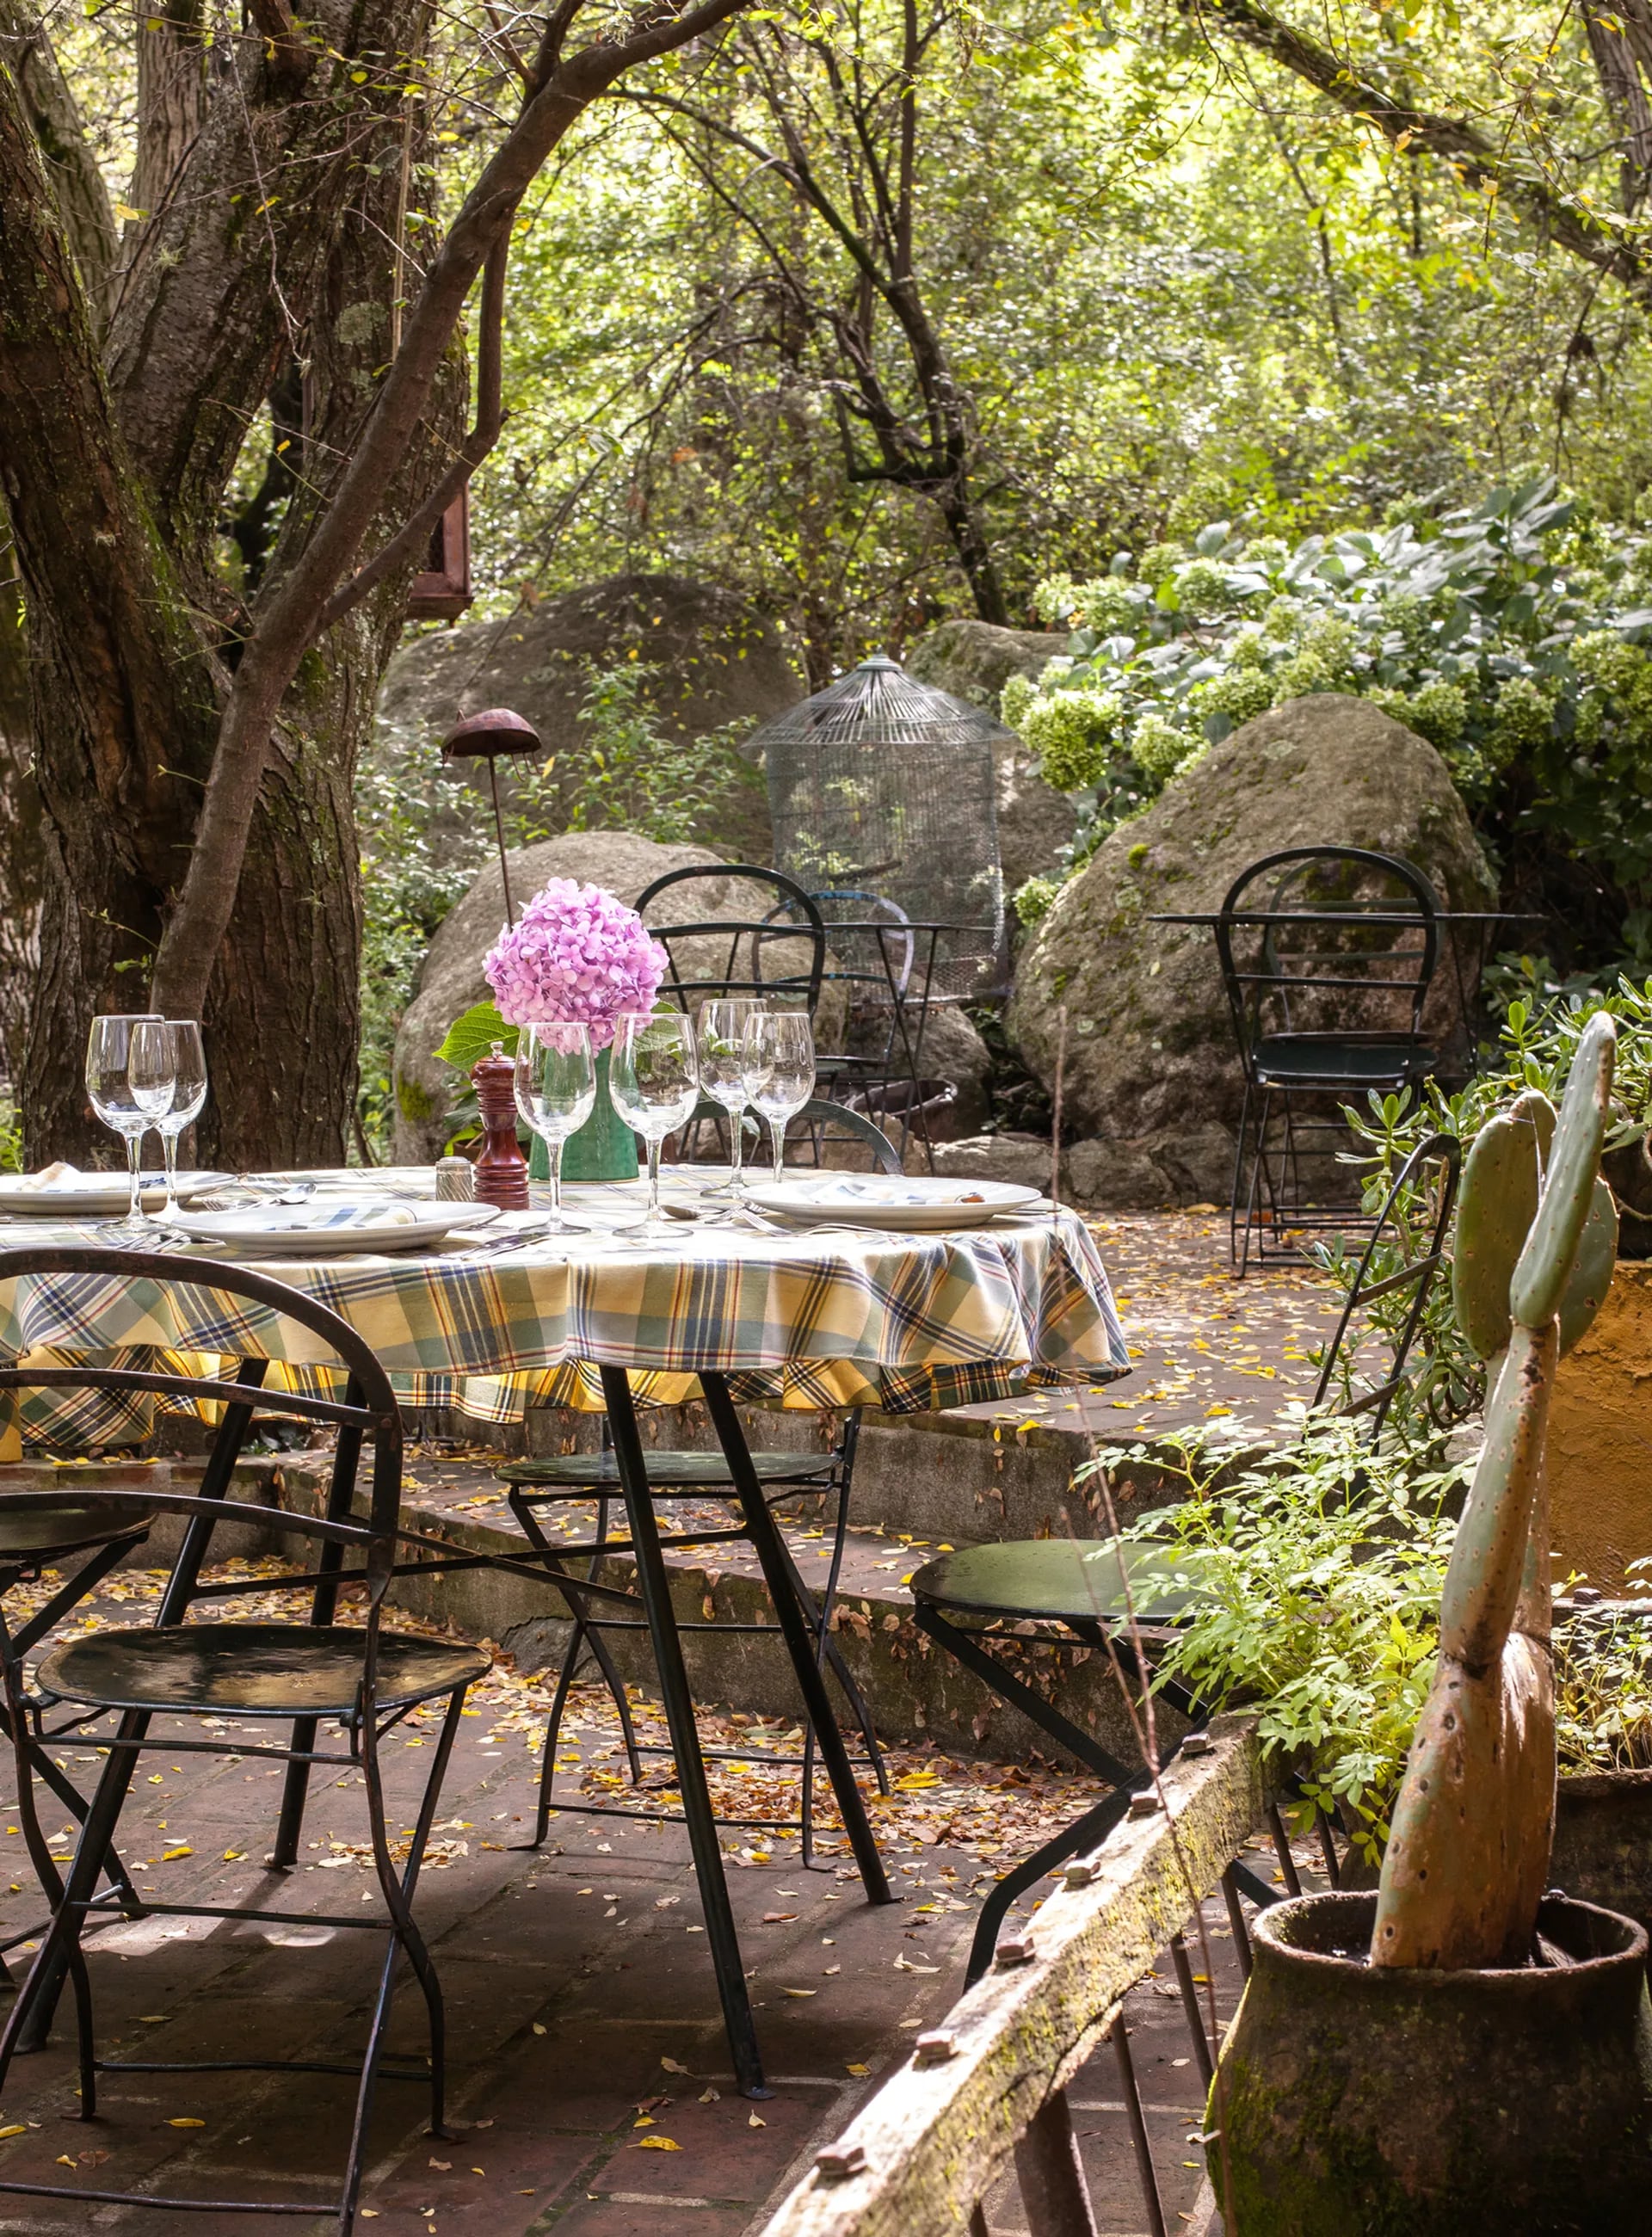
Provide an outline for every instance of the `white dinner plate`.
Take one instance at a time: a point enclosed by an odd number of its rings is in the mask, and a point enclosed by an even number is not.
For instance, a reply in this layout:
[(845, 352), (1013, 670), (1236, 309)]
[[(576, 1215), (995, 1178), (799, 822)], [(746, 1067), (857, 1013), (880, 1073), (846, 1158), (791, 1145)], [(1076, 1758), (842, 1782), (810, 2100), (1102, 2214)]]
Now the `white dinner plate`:
[(181, 1213), (174, 1224), (178, 1230), (202, 1241), (220, 1244), (239, 1257), (289, 1256), (313, 1258), (351, 1254), (402, 1251), (435, 1242), (454, 1231), (482, 1226), (499, 1217), (498, 1207), (485, 1204), (319, 1194), (296, 1205), (259, 1204), (223, 1211)]
[(754, 1186), (748, 1191), (750, 1203), (763, 1212), (805, 1225), (849, 1223), (907, 1231), (929, 1231), (983, 1224), (998, 1216), (1039, 1203), (1041, 1192), (1034, 1187), (987, 1180), (926, 1177), (836, 1174), (801, 1176), (779, 1185)]
[[(119, 1217), (127, 1211), (129, 1200), (129, 1182), (124, 1175), (102, 1172), (72, 1173), (42, 1187), (31, 1176), (0, 1175), (0, 1213), (69, 1223), (86, 1218)], [(219, 1172), (188, 1171), (177, 1175), (178, 1197), (182, 1202), (225, 1183), (229, 1177)], [(165, 1201), (164, 1184), (158, 1175), (145, 1175), (141, 1198), (147, 1211), (160, 1211)]]

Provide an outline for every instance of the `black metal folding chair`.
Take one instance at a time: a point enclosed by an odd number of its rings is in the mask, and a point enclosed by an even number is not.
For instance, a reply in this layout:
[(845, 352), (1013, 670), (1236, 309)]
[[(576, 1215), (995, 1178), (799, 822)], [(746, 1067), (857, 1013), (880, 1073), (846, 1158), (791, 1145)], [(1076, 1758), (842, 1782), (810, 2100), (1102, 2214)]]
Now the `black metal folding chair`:
[[(620, 1674), (604, 1634), (647, 1630), (638, 1595), (600, 1582), (604, 1562), (635, 1550), (628, 1536), (611, 1533), (611, 1509), (621, 1502), (618, 1466), (606, 1417), (599, 1451), (510, 1462), (499, 1470), (512, 1514), (571, 1608), (573, 1620), (547, 1720), (532, 1846), (544, 1843), (552, 1810), (597, 1815), (636, 1814), (616, 1805), (569, 1799), (555, 1792), (556, 1755), (571, 1689), (587, 1655), (605, 1684), (616, 1707), (633, 1786), (642, 1782), (645, 1754), (671, 1754), (670, 1747), (638, 1742)], [(832, 1536), (824, 1583), (812, 1586), (803, 1579), (781, 1534), (778, 1541), (797, 1604), (815, 1634), (816, 1666), (831, 1672), (861, 1732), (868, 1760), (882, 1792), (889, 1792), (888, 1775), (869, 1709), (830, 1633), (848, 1526), (860, 1409), (850, 1409), (835, 1447), (818, 1455), (756, 1452), (750, 1462), (769, 1507), (816, 1497), (824, 1504)], [(721, 1450), (650, 1450), (646, 1455), (650, 1488), (656, 1499), (714, 1501), (739, 1515), (737, 1489)], [(876, 1170), (898, 1175), (902, 1167), (893, 1145), (872, 1122), (837, 1104), (815, 1099), (793, 1119), (788, 1139), (800, 1136), (819, 1165), (829, 1143), (853, 1145), (866, 1151)], [(751, 1747), (704, 1751), (708, 1755), (802, 1770), (799, 1818), (740, 1822), (800, 1832), (804, 1865), (812, 1863), (816, 1733), (805, 1718), (802, 1755)], [(732, 1519), (712, 1527), (700, 1522), (659, 1537), (661, 1549), (677, 1552), (751, 1540), (746, 1521)], [(551, 1538), (541, 1518), (547, 1508), (595, 1501), (592, 1536), (581, 1541)], [(678, 1620), (678, 1631), (774, 1635), (776, 1623)], [(706, 1100), (690, 1124), (728, 1124), (728, 1112)], [(569, 1573), (573, 1561), (584, 1561), (584, 1574)]]
[[(1199, 1558), (1182, 1556), (1166, 1585), (1165, 1549), (1147, 1541), (1054, 1539), (967, 1547), (925, 1564), (910, 1580), (917, 1626), (1112, 1788), (1087, 1811), (1011, 1871), (991, 1891), (977, 1925), (968, 1978), (975, 1979), (989, 1966), (1000, 1925), (1013, 1902), (1066, 1858), (1099, 1844), (1153, 1782), (1147, 1767), (1125, 1764), (987, 1648), (995, 1633), (1004, 1640), (1027, 1622), (1051, 1627), (1041, 1642), (1060, 1650), (1096, 1649), (1116, 1660), (1121, 1676), (1146, 1687), (1153, 1682), (1154, 1648), (1167, 1646), (1199, 1596)], [(1398, 1392), (1432, 1284), (1442, 1269), (1459, 1169), (1460, 1146), (1454, 1137), (1437, 1133), (1411, 1152), (1387, 1192), (1322, 1364), (1312, 1407), (1367, 1417), (1374, 1442)], [(1348, 1335), (1364, 1312), (1390, 1352), (1377, 1382), (1359, 1383), (1348, 1354)], [(1230, 1910), (1236, 1912), (1240, 1894), (1259, 1904), (1277, 1900), (1277, 1891), (1235, 1863), (1222, 1882)], [(1158, 1694), (1198, 1730), (1209, 1712), (1187, 1688), (1160, 1677)], [(1285, 1829), (1274, 1807), (1269, 1822), (1287, 1888), (1298, 1892)], [(1334, 1883), (1338, 1864), (1323, 1825), (1320, 1839)], [(1187, 1742), (1162, 1745), (1166, 1762)]]
[[(237, 1303), (225, 1316), (228, 1340), (261, 1320), (294, 1323), (326, 1343), (345, 1378), (340, 1401), (263, 1388), (268, 1360), (248, 1356), (223, 1380), (81, 1363), (0, 1368), (0, 1388), (138, 1392), (223, 1409), (198, 1492), (106, 1489), (99, 1496), (135, 1517), (162, 1510), (185, 1518), (184, 1537), (151, 1627), (103, 1629), (50, 1650), (25, 1692), (20, 1657), (9, 1654), (3, 1666), (25, 1833), (38, 1870), (48, 1855), (32, 1794), (41, 1752), (60, 1732), (91, 1738), (108, 1755), (35, 1963), (0, 2035), (0, 2083), (32, 2026), (48, 2016), (67, 1973), (76, 2006), (81, 2118), (95, 2117), (99, 2074), (290, 2069), (357, 2075), (355, 2115), (340, 2194), (330, 2205), (304, 2204), (306, 2214), (331, 2214), (340, 2237), (354, 2227), (367, 2122), (379, 2079), (413, 2080), (430, 2089), (432, 2132), (442, 2133), (445, 2071), (441, 1990), (411, 1907), (466, 1688), (490, 1667), (490, 1658), (470, 1646), (384, 1632), (382, 1606), (395, 1562), (403, 1451), (399, 1406), (384, 1370), (360, 1336), (330, 1310), (268, 1277), (231, 1264), (182, 1266), (175, 1257), (82, 1248), (0, 1252), (0, 1282), (41, 1280), (152, 1286), (158, 1308), (170, 1290), (208, 1287)], [(237, 1917), (373, 1931), (388, 1937), (364, 2052), (357, 2063), (246, 2058), (204, 2062), (100, 2059), (83, 1935), (114, 1905), (157, 1916)], [(266, 1756), (288, 1766), (283, 1818), (297, 1808), (312, 1765), (346, 1766), (360, 1774), (382, 1914), (372, 1917), (162, 1902), (121, 1888), (97, 1892), (142, 1753)], [(284, 1516), (284, 1529), (320, 1541), (314, 1569), (300, 1576), (203, 1582), (215, 1527), (245, 1521), (246, 1508), (228, 1498), (231, 1474), (251, 1424), (261, 1410), (334, 1425), (339, 1441), (327, 1514)], [(424, 1702), (446, 1702), (403, 1864), (392, 1855), (379, 1752), (383, 1735)], [(425, 1998), (432, 2046), (428, 2065), (387, 2062), (383, 2052), (399, 1953), (406, 1957)], [(0, 2191), (184, 2211), (294, 2213), (288, 2201), (185, 2198), (0, 2181)], [(202, 1602), (284, 1588), (310, 1594), (307, 1621), (241, 1623), (190, 1620)], [(211, 1728), (222, 1717), (291, 1725), (288, 1744), (261, 1745)], [(367, 1437), (373, 1446), (367, 1513), (355, 1511), (356, 1466)], [(365, 1600), (360, 1626), (336, 1623), (339, 1595), (360, 1586)], [(203, 1720), (202, 1738), (151, 1734), (155, 1719)], [(340, 1726), (342, 1750), (316, 1745), (323, 1722)], [(30, 1495), (0, 1492), (0, 1515), (19, 1510)]]
[(1369, 1224), (1338, 1186), (1338, 1153), (1347, 1136), (1337, 1105), (1350, 1096), (1398, 1091), (1428, 1078), (1438, 1063), (1422, 1031), (1423, 1009), (1439, 956), (1438, 896), (1421, 870), (1400, 859), (1351, 846), (1322, 846), (1284, 850), (1253, 863), (1233, 881), (1214, 925), (1217, 948), (1244, 1076), (1244, 1099), (1236, 1150), (1230, 1219), (1231, 1251), (1242, 1273), (1250, 1264), (1300, 1261), (1304, 1235), (1357, 1231)]

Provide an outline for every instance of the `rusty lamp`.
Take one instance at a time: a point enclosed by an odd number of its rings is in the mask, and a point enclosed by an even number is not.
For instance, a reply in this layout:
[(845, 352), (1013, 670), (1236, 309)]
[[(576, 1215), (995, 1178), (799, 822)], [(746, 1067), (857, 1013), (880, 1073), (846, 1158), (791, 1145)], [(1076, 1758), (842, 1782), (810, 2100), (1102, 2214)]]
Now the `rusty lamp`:
[(509, 709), (494, 707), (464, 717), (441, 742), (440, 752), (444, 763), (480, 759), (487, 762), (508, 927), (514, 921), (497, 775), (497, 757), (502, 755), (521, 756), (538, 756), (544, 750), (540, 737), (524, 718)]

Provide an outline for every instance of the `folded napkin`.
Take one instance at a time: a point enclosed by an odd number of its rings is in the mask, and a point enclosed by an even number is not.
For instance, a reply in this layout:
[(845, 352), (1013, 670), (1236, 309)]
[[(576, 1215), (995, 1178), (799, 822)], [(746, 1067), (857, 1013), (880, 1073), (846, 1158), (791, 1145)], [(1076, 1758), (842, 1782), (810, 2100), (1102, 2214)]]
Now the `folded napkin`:
[[(78, 1168), (65, 1161), (56, 1161), (37, 1173), (22, 1177), (17, 1183), (18, 1189), (24, 1191), (45, 1191), (84, 1178), (102, 1178), (82, 1175)], [(110, 1176), (110, 1185), (117, 1184), (120, 1176)]]
[(268, 1233), (273, 1229), (302, 1231), (379, 1229), (414, 1224), (430, 1207), (387, 1198), (349, 1198), (319, 1196), (296, 1205), (254, 1204), (216, 1214), (183, 1214), (180, 1224), (221, 1235)]

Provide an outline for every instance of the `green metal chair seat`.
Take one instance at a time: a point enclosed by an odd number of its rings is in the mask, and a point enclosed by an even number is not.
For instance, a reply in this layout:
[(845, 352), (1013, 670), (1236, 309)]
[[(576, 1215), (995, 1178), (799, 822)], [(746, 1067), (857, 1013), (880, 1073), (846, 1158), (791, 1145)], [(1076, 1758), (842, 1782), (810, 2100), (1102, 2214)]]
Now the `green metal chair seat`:
[(916, 1572), (909, 1582), (914, 1599), (985, 1617), (1118, 1625), (1127, 1622), (1131, 1602), (1145, 1623), (1164, 1625), (1185, 1617), (1199, 1600), (1201, 1556), (1148, 1543), (1107, 1539), (1090, 1541), (1056, 1539), (984, 1545), (940, 1556)]
[[(573, 1454), (509, 1463), (498, 1470), (501, 1481), (529, 1490), (617, 1491), (620, 1487), (615, 1454), (611, 1450)], [(721, 1451), (644, 1450), (651, 1488), (656, 1493), (731, 1486), (728, 1463)], [(836, 1463), (836, 1454), (801, 1455), (753, 1453), (751, 1459), (760, 1484), (804, 1484), (830, 1475)]]
[[(49, 1697), (98, 1707), (290, 1718), (351, 1716), (362, 1674), (365, 1633), (358, 1628), (290, 1624), (201, 1624), (149, 1629), (111, 1630), (68, 1642), (44, 1657), (36, 1674), (39, 1689)], [(491, 1655), (466, 1644), (381, 1633), (379, 1641), (377, 1701), (381, 1711), (450, 1693), (486, 1676), (492, 1666)]]

